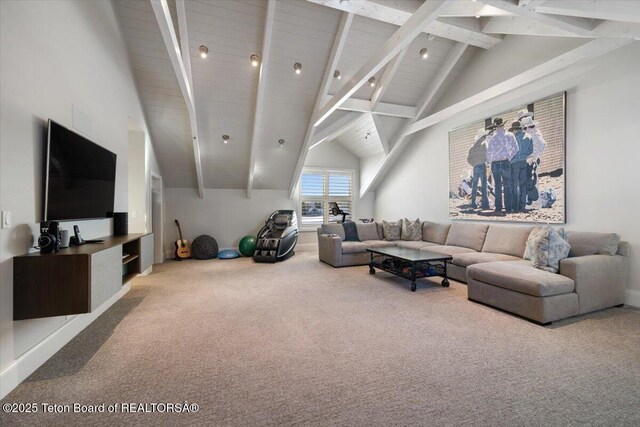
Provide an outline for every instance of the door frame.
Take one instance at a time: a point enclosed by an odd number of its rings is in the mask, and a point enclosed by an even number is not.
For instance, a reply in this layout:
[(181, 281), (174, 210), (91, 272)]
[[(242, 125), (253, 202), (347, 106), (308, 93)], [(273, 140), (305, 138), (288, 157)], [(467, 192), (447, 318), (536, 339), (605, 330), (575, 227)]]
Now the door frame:
[[(154, 264), (161, 263), (165, 261), (164, 242), (164, 237), (163, 202), (163, 181), (162, 176), (150, 169), (149, 176), (149, 195), (150, 229), (149, 231), (154, 233)], [(159, 208), (159, 212), (154, 212), (153, 201), (153, 192), (158, 191)], [(158, 230), (153, 230), (153, 217), (157, 214), (158, 216)], [(159, 253), (160, 255), (158, 260)]]

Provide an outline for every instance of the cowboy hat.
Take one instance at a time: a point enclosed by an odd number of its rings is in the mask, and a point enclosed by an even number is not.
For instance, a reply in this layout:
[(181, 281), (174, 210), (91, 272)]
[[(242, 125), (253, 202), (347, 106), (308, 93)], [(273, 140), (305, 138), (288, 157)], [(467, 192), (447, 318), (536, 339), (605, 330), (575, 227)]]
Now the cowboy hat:
[(509, 130), (511, 131), (516, 130), (522, 130), (522, 127), (519, 121), (513, 121)]
[(476, 142), (481, 138), (485, 136), (487, 132), (484, 128), (479, 128), (474, 138), (475, 142)]
[(504, 122), (502, 118), (495, 118), (493, 124), (497, 127), (499, 127), (504, 125)]
[(519, 120), (525, 117), (531, 117), (533, 116), (533, 112), (531, 112), (525, 109), (521, 109), (523, 110), (519, 110), (516, 117), (517, 117), (517, 120)]

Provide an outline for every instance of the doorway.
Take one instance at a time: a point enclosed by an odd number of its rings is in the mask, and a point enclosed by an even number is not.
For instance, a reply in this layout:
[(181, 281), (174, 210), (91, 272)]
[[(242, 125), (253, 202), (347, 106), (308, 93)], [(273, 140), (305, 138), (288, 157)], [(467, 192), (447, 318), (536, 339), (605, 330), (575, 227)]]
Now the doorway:
[(163, 247), (163, 222), (162, 177), (151, 170), (150, 175), (150, 194), (151, 198), (150, 202), (151, 222), (151, 231), (154, 235), (154, 264), (158, 264), (164, 262), (165, 258)]

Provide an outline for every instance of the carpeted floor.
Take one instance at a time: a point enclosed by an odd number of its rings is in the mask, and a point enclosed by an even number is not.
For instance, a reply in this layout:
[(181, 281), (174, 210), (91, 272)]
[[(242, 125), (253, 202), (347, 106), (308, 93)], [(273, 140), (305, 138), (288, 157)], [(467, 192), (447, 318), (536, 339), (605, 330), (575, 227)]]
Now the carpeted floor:
[(132, 290), (2, 401), (96, 404), (189, 402), (200, 405), (197, 413), (70, 414), (0, 414), (0, 425), (294, 425), (640, 425), (640, 310), (615, 308), (553, 324), (546, 328), (466, 300), (466, 286), (452, 282), (450, 289), (422, 280), (416, 293), (409, 292), (407, 282), (382, 272), (370, 277), (367, 267), (335, 269), (317, 261), (315, 253), (303, 252), (282, 264), (255, 264), (250, 260), (169, 262), (155, 267), (152, 275), (135, 279)]

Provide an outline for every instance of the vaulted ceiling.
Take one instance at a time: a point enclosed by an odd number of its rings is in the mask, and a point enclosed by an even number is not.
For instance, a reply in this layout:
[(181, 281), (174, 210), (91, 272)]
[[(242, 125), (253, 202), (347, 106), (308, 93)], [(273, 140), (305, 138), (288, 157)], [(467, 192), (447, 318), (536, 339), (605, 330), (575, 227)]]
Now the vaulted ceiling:
[[(373, 188), (399, 150), (394, 149), (409, 141), (412, 133), (434, 123), (433, 107), (472, 55), (497, 45), (505, 35), (514, 34), (617, 39), (623, 42), (640, 38), (640, 2), (569, 0), (489, 0), (483, 1), (385, 0), (116, 0), (116, 9), (128, 47), (139, 93), (166, 186), (200, 188), (223, 188), (262, 189), (293, 190), (308, 150), (332, 139), (363, 159), (384, 153), (385, 159), (371, 182), (362, 183), (361, 194)], [(251, 66), (250, 55), (259, 55), (259, 66)], [(200, 57), (200, 45), (209, 48), (206, 58)], [(303, 65), (300, 73), (293, 72), (295, 62)], [(424, 47), (429, 52), (426, 59), (420, 53)], [(613, 49), (616, 42), (604, 46)], [(230, 136), (224, 144), (223, 135)]]

